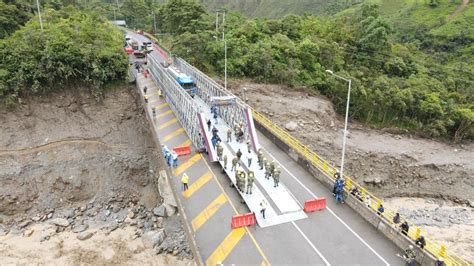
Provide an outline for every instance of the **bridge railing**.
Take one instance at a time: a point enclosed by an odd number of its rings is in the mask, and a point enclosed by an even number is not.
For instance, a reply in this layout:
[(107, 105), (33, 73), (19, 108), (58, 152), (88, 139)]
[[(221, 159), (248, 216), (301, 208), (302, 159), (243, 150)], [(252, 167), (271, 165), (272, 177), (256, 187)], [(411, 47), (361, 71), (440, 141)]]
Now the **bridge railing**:
[[(317, 169), (333, 182), (335, 181), (334, 174), (338, 169), (287, 132), (287, 131), (276, 125), (262, 114), (253, 109), (253, 115), (254, 119), (291, 148), (309, 161)], [(413, 224), (409, 223), (410, 227), (408, 234), (409, 238), (414, 241), (421, 235), (425, 236), (426, 244), (424, 250), (432, 254), (435, 258), (442, 257), (447, 265), (469, 265), (467, 262), (455, 255), (447, 251), (445, 246), (434, 241), (429, 240), (426, 236), (426, 234), (422, 234), (421, 228)], [(365, 202), (368, 208), (369, 208), (376, 213), (383, 201), (370, 192), (364, 187), (359, 184), (351, 177), (347, 175), (343, 175), (346, 182), (345, 190), (349, 195), (352, 188), (357, 188), (361, 195), (360, 200)], [(385, 207), (385, 211), (381, 215), (388, 222), (394, 226), (393, 219), (396, 212)], [(409, 221), (401, 216), (401, 220)]]
[(190, 76), (194, 79), (198, 88), (197, 95), (209, 106), (211, 106), (211, 98), (214, 96), (231, 96), (235, 97), (236, 101), (235, 105), (226, 107), (221, 111), (220, 116), (230, 127), (237, 123), (242, 123), (244, 129), (249, 128), (246, 121), (244, 110), (249, 106), (240, 99), (227, 90), (215, 81), (202, 72), (198, 69), (188, 63), (184, 60), (180, 58), (174, 58), (173, 64), (175, 65), (185, 73)]
[[(191, 65), (181, 58), (171, 56), (169, 51), (167, 50), (159, 44), (159, 40), (149, 33), (145, 33), (145, 36), (154, 41), (161, 56), (167, 61), (169, 57), (173, 58), (172, 63), (188, 75), (193, 77), (198, 88), (197, 95), (209, 106), (211, 106), (211, 97), (216, 96), (236, 96), (198, 69)], [(235, 97), (237, 105), (225, 108), (223, 110), (220, 114), (220, 116), (228, 125), (232, 126), (237, 123), (242, 123), (244, 128), (248, 128), (244, 110), (249, 106), (239, 98)]]
[(164, 96), (167, 102), (180, 122), (185, 131), (197, 148), (202, 148), (202, 138), (200, 135), (200, 128), (198, 123), (197, 114), (199, 111), (190, 95), (183, 90), (182, 88), (174, 79), (170, 78), (163, 66), (160, 64), (160, 60), (154, 54), (150, 54), (147, 58), (148, 62), (148, 69), (154, 82), (158, 85), (160, 90), (164, 92)]

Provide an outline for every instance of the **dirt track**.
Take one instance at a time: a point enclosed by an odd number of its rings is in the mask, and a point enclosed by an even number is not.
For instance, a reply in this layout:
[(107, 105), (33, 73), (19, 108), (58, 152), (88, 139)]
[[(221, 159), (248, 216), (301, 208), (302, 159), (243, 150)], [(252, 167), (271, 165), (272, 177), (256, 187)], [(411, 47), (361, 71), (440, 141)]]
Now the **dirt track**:
[[(154, 263), (158, 260), (175, 264), (178, 258), (182, 259), (191, 257), (179, 219), (165, 217), (174, 213), (173, 207), (164, 214), (160, 211), (155, 211), (161, 204), (161, 198), (154, 183), (158, 172), (162, 169), (160, 153), (155, 147), (141, 104), (137, 101), (134, 86), (127, 86), (107, 93), (103, 103), (98, 103), (87, 93), (59, 93), (42, 97), (31, 98), (29, 102), (14, 110), (0, 109), (1, 130), (0, 135), (0, 237), (0, 261), (11, 263), (24, 263), (32, 261), (49, 264), (60, 262), (67, 264), (87, 263), (94, 264), (107, 264)], [(160, 245), (153, 248), (144, 244), (143, 234), (155, 231), (154, 239), (160, 239)], [(177, 257), (169, 258), (165, 256), (157, 258), (155, 253), (173, 253)], [(75, 239), (82, 233), (94, 235), (89, 239), (83, 240)], [(101, 248), (110, 247), (110, 252), (98, 253), (92, 247)], [(165, 236), (164, 241), (157, 236), (162, 232)], [(128, 242), (134, 243), (131, 247)]]

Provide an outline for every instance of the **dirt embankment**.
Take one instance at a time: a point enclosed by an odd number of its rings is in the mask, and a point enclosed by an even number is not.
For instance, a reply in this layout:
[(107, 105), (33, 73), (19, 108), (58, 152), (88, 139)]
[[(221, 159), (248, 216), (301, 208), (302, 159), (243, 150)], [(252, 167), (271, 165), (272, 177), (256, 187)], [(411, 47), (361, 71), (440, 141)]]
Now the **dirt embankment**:
[[(179, 258), (183, 264), (192, 257), (184, 232), (173, 207), (162, 205), (162, 201), (154, 182), (162, 168), (160, 154), (154, 143), (141, 107), (135, 96), (133, 86), (109, 92), (102, 103), (98, 103), (86, 93), (58, 93), (44, 97), (35, 97), (14, 111), (0, 107), (0, 185), (0, 260), (9, 263), (53, 263), (62, 262), (66, 264), (82, 263), (101, 264), (153, 263), (157, 260), (174, 264)], [(156, 258), (156, 253), (171, 253), (177, 257), (163, 256)]]
[[(463, 234), (474, 230), (471, 214), (474, 206), (474, 143), (466, 143), (462, 145), (455, 145), (409, 135), (397, 130), (380, 130), (372, 129), (355, 121), (350, 120), (344, 171), (377, 195), (387, 200), (391, 199), (387, 204), (398, 209), (405, 204), (407, 208), (419, 210), (410, 216), (421, 218), (413, 220), (424, 220), (426, 214), (434, 209), (443, 210), (443, 206), (451, 205), (459, 209), (455, 211), (446, 210), (448, 220), (443, 226), (435, 223), (428, 225), (427, 232), (437, 233), (429, 236), (444, 243), (460, 255), (472, 253), (474, 245), (470, 236)], [(264, 114), (277, 124), (291, 132), (296, 137), (334, 165), (340, 166), (344, 118), (336, 114), (330, 101), (323, 97), (310, 95), (306, 91), (275, 85), (256, 84), (244, 81), (230, 83), (230, 89), (253, 107)], [(425, 205), (418, 205), (416, 198), (424, 198), (432, 203), (428, 209)], [(467, 215), (466, 219), (456, 219), (461, 212)], [(472, 261), (474, 258), (467, 255), (467, 259)], [(431, 205), (438, 205), (437, 209)]]

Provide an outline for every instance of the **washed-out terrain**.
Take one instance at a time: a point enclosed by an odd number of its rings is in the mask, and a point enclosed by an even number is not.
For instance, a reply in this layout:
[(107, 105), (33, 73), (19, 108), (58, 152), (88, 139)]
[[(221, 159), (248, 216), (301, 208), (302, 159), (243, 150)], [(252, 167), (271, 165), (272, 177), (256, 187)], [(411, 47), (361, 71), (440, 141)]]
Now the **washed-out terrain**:
[[(448, 248), (471, 262), (474, 262), (474, 241), (473, 237), (474, 227), (473, 211), (474, 203), (474, 142), (455, 144), (418, 137), (397, 129), (373, 129), (355, 121), (349, 120), (348, 134), (344, 172), (352, 177), (376, 195), (386, 200), (386, 205), (399, 211), (413, 222), (421, 226), (429, 238), (446, 244)], [(344, 120), (335, 111), (331, 102), (324, 97), (314, 95), (305, 89), (298, 89), (277, 85), (257, 84), (246, 81), (233, 81), (230, 85), (230, 89), (254, 108), (268, 117), (275, 123), (282, 127), (333, 165), (340, 166)]]
[(0, 131), (0, 258), (3, 263), (74, 264), (156, 264), (185, 265), (193, 258), (175, 206), (164, 204), (157, 185), (158, 172), (163, 169), (161, 154), (155, 145), (147, 122), (133, 86), (124, 85), (119, 89), (109, 91), (102, 102), (97, 102), (89, 93), (58, 93), (42, 97), (33, 97), (15, 109), (0, 108), (1, 131)]

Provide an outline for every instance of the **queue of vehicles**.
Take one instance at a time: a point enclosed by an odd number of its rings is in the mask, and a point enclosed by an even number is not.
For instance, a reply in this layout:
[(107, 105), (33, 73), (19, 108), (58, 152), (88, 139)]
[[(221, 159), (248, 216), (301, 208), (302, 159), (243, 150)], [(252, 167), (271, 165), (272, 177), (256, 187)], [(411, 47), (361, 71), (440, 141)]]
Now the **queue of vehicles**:
[[(196, 94), (197, 88), (196, 84), (191, 76), (189, 76), (182, 72), (174, 66), (171, 65), (166, 68), (168, 73), (173, 77), (176, 81), (190, 96), (194, 98)], [(140, 43), (136, 40), (133, 40), (130, 35), (125, 35), (125, 51), (128, 55), (133, 54), (137, 58), (144, 58), (148, 52), (149, 53), (153, 51), (153, 43), (150, 41)]]

